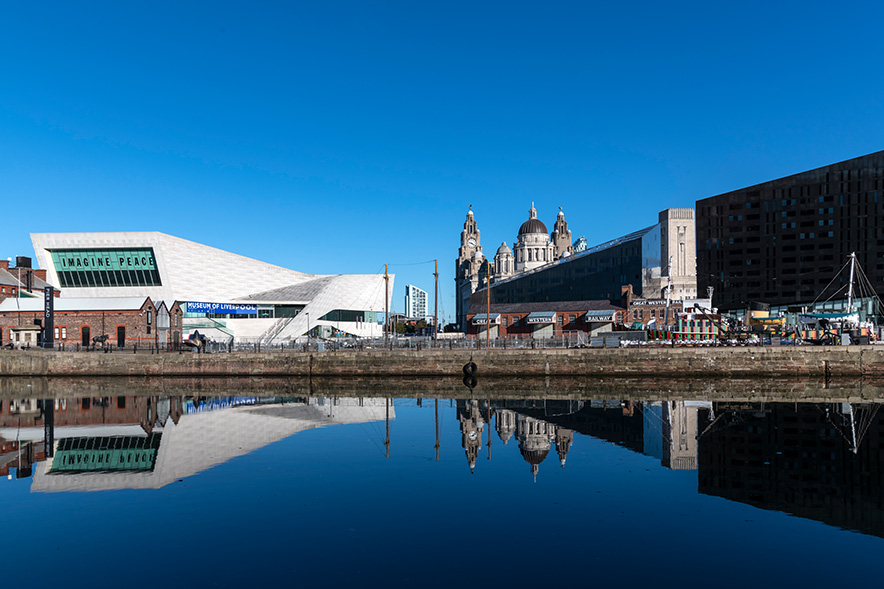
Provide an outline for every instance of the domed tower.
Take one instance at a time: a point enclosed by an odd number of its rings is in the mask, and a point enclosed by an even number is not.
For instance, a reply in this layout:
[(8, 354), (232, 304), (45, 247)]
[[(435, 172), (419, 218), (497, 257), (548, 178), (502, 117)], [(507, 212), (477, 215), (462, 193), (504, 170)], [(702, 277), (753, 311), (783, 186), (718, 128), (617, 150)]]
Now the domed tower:
[(557, 218), (551, 238), (555, 249), (555, 259), (560, 259), (573, 254), (572, 237), (566, 221), (561, 207), (560, 206)]
[(456, 287), (456, 317), (462, 331), (466, 331), (466, 316), (469, 310), (469, 298), (482, 284), (484, 277), (484, 273), (488, 271), (480, 242), (480, 233), (470, 204), (461, 235), (455, 275)]
[(544, 223), (537, 218), (537, 212), (532, 203), (532, 207), (529, 211), (529, 219), (522, 224), (519, 230), (517, 240), (514, 247), (515, 267), (516, 274), (548, 264), (554, 260), (554, 247), (550, 240), (550, 236)]
[(515, 413), (511, 410), (495, 410), (496, 426), (496, 430), (501, 441), (506, 445), (509, 440), (512, 436), (516, 427), (516, 420)]
[(531, 466), (531, 470), (536, 482), (536, 476), (539, 471), (539, 465), (548, 456), (554, 436), (556, 426), (547, 422), (519, 414), (517, 419), (516, 428), (516, 437), (519, 443), (519, 448), (523, 457)]
[(497, 278), (505, 278), (514, 274), (515, 270), (514, 261), (514, 257), (512, 252), (504, 241), (498, 249), (494, 259), (494, 273)]
[(555, 439), (556, 450), (559, 457), (562, 468), (564, 468), (567, 455), (573, 442), (573, 430), (558, 427), (556, 430)]
[(479, 410), (478, 403), (473, 400), (462, 402), (458, 400), (457, 415), (460, 422), (460, 427), (462, 435), (462, 447), (464, 448), (469, 467), (472, 472), (475, 467), (479, 451), (482, 446), (482, 435), (484, 428), (484, 421)]

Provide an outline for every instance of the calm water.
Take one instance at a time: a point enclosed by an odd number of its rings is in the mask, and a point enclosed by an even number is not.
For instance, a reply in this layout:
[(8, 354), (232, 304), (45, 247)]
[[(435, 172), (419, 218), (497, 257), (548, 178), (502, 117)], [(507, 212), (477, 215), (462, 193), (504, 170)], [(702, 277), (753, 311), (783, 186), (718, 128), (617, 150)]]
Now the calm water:
[(9, 554), (3, 576), (5, 585), (101, 587), (138, 586), (468, 586), (480, 583), (516, 586), (773, 586), (882, 586), (884, 543), (882, 475), (884, 416), (877, 404), (584, 400), (430, 400), (367, 398), (214, 398), (129, 396), (123, 397), (4, 400), (0, 414), (1, 527)]

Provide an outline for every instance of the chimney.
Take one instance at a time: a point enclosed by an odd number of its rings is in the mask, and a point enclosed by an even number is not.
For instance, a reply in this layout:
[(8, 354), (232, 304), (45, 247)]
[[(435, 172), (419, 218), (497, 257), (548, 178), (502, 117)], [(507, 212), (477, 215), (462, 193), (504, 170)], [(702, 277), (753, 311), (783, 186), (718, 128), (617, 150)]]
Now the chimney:
[(46, 280), (47, 282), (47, 270), (45, 269), (34, 269), (33, 271), (36, 276), (45, 282)]
[(0, 260), (0, 269), (4, 270), (8, 270), (9, 268), (9, 260)]

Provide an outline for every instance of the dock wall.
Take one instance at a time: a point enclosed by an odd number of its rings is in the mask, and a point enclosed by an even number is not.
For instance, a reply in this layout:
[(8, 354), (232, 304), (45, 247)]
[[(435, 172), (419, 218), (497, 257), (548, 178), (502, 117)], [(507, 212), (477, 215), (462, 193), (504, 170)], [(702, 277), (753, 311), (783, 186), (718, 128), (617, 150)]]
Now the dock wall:
[(478, 377), (548, 376), (713, 378), (854, 377), (884, 378), (884, 346), (816, 347), (633, 348), (611, 349), (464, 350), (283, 352), (218, 354), (156, 354), (119, 351), (111, 354), (79, 352), (31, 351), (0, 351), (0, 376), (61, 377), (121, 376), (204, 377), (274, 376), (289, 377), (356, 376), (360, 377), (415, 376), (459, 376), (465, 363), (472, 359), (478, 366)]

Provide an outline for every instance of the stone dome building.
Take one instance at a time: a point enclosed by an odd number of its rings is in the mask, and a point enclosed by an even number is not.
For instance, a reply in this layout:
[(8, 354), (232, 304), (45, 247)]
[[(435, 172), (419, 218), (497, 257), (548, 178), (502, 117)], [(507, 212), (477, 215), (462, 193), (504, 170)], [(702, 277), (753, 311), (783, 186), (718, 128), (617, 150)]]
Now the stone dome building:
[(555, 257), (555, 246), (550, 240), (550, 236), (544, 223), (537, 218), (537, 212), (532, 203), (532, 207), (529, 211), (529, 219), (522, 224), (519, 230), (517, 241), (514, 247), (515, 267), (516, 274), (539, 267), (554, 261)]
[(510, 249), (504, 241), (498, 249), (494, 259), (494, 273), (496, 278), (508, 277), (515, 273), (514, 255)]

